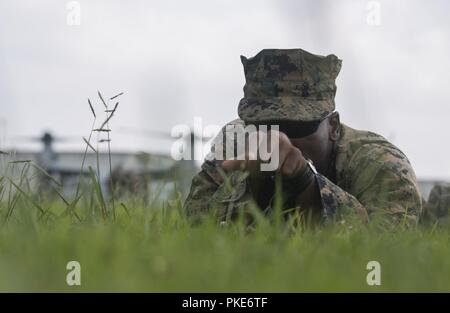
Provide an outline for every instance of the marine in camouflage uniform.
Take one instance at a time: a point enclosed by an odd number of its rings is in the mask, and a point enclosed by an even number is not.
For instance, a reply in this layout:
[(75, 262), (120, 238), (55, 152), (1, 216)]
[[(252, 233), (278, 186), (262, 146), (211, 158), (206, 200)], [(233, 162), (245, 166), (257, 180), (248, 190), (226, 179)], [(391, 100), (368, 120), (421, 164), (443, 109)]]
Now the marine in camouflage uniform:
[(436, 223), (441, 226), (447, 227), (450, 226), (450, 184), (446, 183), (439, 183), (432, 188), (427, 202), (423, 201), (424, 208), (424, 212), (422, 222), (427, 225), (433, 225)]
[[(380, 135), (367, 131), (357, 130), (340, 123), (337, 115), (337, 137), (329, 143), (331, 147), (327, 156), (326, 166), (318, 167), (310, 188), (302, 191), (317, 194), (320, 203), (313, 208), (319, 217), (319, 221), (326, 224), (345, 219), (347, 215), (355, 213), (363, 219), (370, 219), (376, 216), (394, 226), (402, 222), (416, 224), (422, 210), (421, 198), (413, 169), (404, 153)], [(249, 59), (241, 57), (246, 79), (243, 98), (238, 105), (239, 118), (226, 125), (240, 125), (263, 124), (267, 122), (297, 122), (298, 127), (308, 127), (309, 123), (323, 124), (332, 115), (336, 116), (334, 98), (336, 91), (335, 80), (340, 70), (342, 61), (334, 55), (322, 56), (315, 55), (300, 49), (266, 49)], [(213, 211), (221, 221), (227, 220), (246, 210), (251, 203), (256, 203), (263, 212), (269, 212), (273, 208), (274, 190), (273, 180), (259, 176), (263, 182), (255, 194), (252, 184), (256, 181), (251, 179), (248, 172), (239, 168), (227, 173), (228, 180), (224, 177), (223, 162), (220, 158), (205, 160), (201, 170), (193, 179), (190, 191), (184, 205), (188, 215), (198, 216)], [(217, 150), (225, 149), (225, 142), (230, 139), (225, 126), (213, 143), (214, 153), (217, 157)], [(295, 201), (288, 205), (284, 202), (283, 208), (292, 207), (302, 210), (301, 204)], [(288, 179), (283, 182), (283, 188), (290, 188)], [(289, 137), (293, 143), (297, 139)], [(309, 158), (316, 164), (314, 157)], [(308, 143), (307, 135), (304, 142)], [(261, 201), (258, 197), (266, 198)]]

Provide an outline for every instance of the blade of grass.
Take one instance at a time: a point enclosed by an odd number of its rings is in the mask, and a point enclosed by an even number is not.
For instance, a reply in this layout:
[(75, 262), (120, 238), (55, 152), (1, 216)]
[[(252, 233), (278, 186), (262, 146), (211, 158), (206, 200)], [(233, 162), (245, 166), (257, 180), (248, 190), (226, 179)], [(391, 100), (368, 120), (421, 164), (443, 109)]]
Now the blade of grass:
[(41, 212), (42, 216), (43, 215), (45, 214), (45, 210), (35, 201), (25, 192), (23, 191), (21, 187), (16, 184), (9, 178), (8, 179), (9, 181), (22, 195)]
[(32, 160), (18, 160), (14, 161), (10, 161), (7, 163), (13, 164), (26, 163), (30, 163), (34, 161)]
[(93, 107), (91, 102), (89, 98), (88, 99), (88, 103), (92, 112), (92, 113), (94, 117), (95, 118), (96, 118), (96, 114)]
[(107, 108), (107, 105), (105, 101), (104, 102), (104, 98), (103, 98), (101, 93), (99, 92), (101, 91), (98, 91), (98, 95), (103, 104), (104, 104), (105, 108)]
[(71, 204), (67, 203), (67, 205), (68, 205), (66, 209), (59, 217), (63, 217), (67, 215), (68, 214), (70, 214), (76, 217), (79, 222), (81, 222), (81, 218), (79, 216), (75, 211), (75, 207), (78, 202), (82, 197), (83, 194), (80, 194), (77, 198), (70, 203)]
[(34, 162), (31, 162), (31, 165), (41, 173), (47, 178), (52, 181), (60, 187), (62, 187), (62, 184), (59, 182), (52, 176), (43, 168)]
[(122, 201), (120, 204), (120, 205), (125, 211), (128, 216), (128, 217), (132, 217), (131, 216), (126, 206)]
[(96, 128), (98, 129), (93, 129), (93, 131), (98, 132), (111, 132), (111, 129), (104, 129)]
[(90, 149), (91, 148), (94, 153), (98, 152), (96, 150), (89, 142), (85, 137), (82, 137), (84, 141), (87, 145)]
[(125, 93), (123, 92), (120, 93), (110, 98), (110, 100), (114, 100), (114, 99), (119, 97)]
[(101, 187), (98, 181), (95, 173), (91, 166), (89, 166), (89, 171), (91, 178), (95, 194), (96, 194), (97, 198), (98, 201), (101, 207), (104, 218), (106, 218), (107, 214), (106, 209), (106, 205)]

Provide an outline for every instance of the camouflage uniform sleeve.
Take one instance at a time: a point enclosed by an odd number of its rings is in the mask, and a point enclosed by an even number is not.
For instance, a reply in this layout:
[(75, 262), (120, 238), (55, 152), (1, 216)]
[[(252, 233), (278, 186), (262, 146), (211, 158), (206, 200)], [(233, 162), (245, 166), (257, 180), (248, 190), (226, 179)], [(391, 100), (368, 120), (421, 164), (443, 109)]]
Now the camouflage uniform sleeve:
[(218, 170), (220, 162), (214, 161), (206, 161), (202, 166), (202, 170), (193, 178), (189, 195), (185, 201), (184, 205), (184, 209), (188, 216), (192, 216), (196, 218), (200, 218), (211, 213), (220, 221), (227, 220), (236, 216), (241, 209), (249, 202), (251, 198), (247, 188), (248, 180), (247, 181), (248, 173), (241, 171), (235, 171), (227, 176), (226, 181), (223, 175)]
[(355, 197), (338, 186), (321, 174), (316, 174), (316, 180), (318, 185), (321, 198), (323, 212), (322, 221), (323, 224), (329, 224), (337, 220), (344, 220), (347, 215), (355, 213), (363, 219), (361, 220), (367, 220), (367, 213), (364, 207)]
[(422, 209), (421, 199), (414, 172), (407, 158), (398, 150), (392, 147), (375, 144), (368, 144), (362, 146), (352, 157), (343, 178), (343, 185), (347, 191), (345, 191), (322, 176), (318, 175), (318, 182), (322, 200), (325, 220), (340, 218), (341, 214), (350, 211), (355, 211), (361, 213), (365, 210), (368, 214), (370, 220), (377, 220), (388, 226), (397, 226), (400, 222), (407, 225), (416, 224)]
[(243, 126), (243, 120), (235, 119), (224, 126), (213, 141), (211, 150), (205, 161), (202, 165), (202, 170), (193, 178), (189, 195), (185, 201), (184, 206), (185, 212), (190, 216), (194, 216), (199, 217), (206, 214), (212, 213), (217, 217), (219, 221), (227, 219), (236, 215), (251, 199), (247, 181), (248, 173), (239, 170), (229, 174), (225, 180), (225, 173), (220, 171), (222, 161), (226, 154), (226, 147), (231, 144), (237, 151), (234, 135), (226, 132), (228, 126)]
[(219, 185), (208, 173), (209, 172), (202, 167), (202, 170), (197, 174), (196, 174), (192, 180), (190, 191), (184, 203), (184, 209), (188, 216), (193, 216), (208, 212), (208, 199), (211, 199), (213, 195), (216, 191)]

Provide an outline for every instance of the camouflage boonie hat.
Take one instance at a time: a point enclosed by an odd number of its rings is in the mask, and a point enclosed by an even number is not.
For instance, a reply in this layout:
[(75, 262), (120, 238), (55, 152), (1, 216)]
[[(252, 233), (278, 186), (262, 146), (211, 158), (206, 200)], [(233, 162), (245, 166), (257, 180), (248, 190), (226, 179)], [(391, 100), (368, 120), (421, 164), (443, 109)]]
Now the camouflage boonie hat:
[(258, 122), (270, 120), (311, 121), (319, 120), (335, 110), (334, 97), (336, 93), (335, 79), (339, 73), (342, 61), (332, 54), (327, 56), (315, 55), (301, 49), (264, 49), (255, 56), (249, 59), (241, 55), (246, 81), (244, 88), (244, 97), (240, 101), (238, 108), (238, 116), (246, 122)]

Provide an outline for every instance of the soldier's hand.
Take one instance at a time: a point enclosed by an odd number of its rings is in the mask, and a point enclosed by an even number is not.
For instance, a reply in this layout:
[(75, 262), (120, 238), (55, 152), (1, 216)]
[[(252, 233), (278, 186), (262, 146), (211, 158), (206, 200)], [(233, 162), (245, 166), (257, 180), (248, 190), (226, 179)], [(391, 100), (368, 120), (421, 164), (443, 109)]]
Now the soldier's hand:
[[(221, 167), (227, 172), (239, 169), (249, 171), (251, 175), (261, 174), (261, 164), (272, 160), (261, 160), (261, 148), (265, 143), (269, 147), (268, 151), (271, 159), (275, 158), (279, 161), (275, 165), (275, 172), (279, 173), (286, 177), (293, 177), (302, 172), (307, 165), (306, 161), (301, 151), (293, 145), (285, 134), (279, 131), (271, 130), (269, 133), (258, 131), (249, 135), (249, 141), (254, 140), (256, 135), (257, 145), (252, 145), (246, 144), (245, 155), (239, 160), (224, 160)], [(278, 142), (278, 149), (270, 147), (271, 140), (271, 136), (277, 136)], [(278, 158), (273, 154), (278, 153)]]

